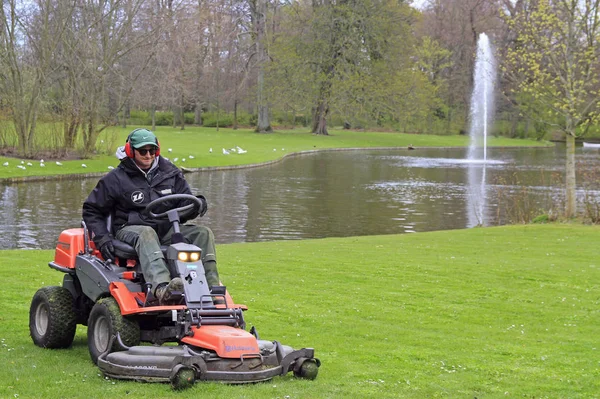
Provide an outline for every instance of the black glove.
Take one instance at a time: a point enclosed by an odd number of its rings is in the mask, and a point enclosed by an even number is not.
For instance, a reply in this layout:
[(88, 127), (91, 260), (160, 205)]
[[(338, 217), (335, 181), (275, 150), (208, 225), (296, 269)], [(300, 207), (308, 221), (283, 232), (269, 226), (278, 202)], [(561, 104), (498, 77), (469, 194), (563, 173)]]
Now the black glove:
[(207, 201), (205, 197), (201, 195), (197, 195), (196, 198), (198, 198), (202, 204), (199, 215), (201, 217), (205, 215), (208, 209), (208, 206)]
[(109, 261), (114, 262), (115, 256), (115, 250), (112, 242), (112, 238), (109, 234), (103, 238), (103, 239), (99, 241), (98, 245), (103, 258), (107, 261)]

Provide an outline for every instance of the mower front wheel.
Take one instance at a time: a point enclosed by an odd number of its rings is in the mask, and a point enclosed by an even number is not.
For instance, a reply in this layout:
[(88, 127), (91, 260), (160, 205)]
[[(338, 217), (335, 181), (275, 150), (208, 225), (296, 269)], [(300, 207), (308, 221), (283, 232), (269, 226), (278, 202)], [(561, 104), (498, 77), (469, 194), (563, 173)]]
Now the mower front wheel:
[(75, 335), (77, 317), (74, 309), (73, 298), (70, 292), (65, 288), (58, 286), (50, 286), (39, 289), (34, 295), (31, 303), (29, 317), (29, 324), (30, 334), (34, 343), (38, 346), (52, 349), (69, 347), (72, 343)]
[(294, 368), (294, 376), (298, 378), (313, 380), (317, 378), (320, 361), (316, 359), (306, 359)]
[(123, 317), (121, 314), (119, 306), (114, 298), (110, 297), (101, 299), (95, 304), (90, 313), (88, 321), (88, 347), (92, 361), (97, 365), (98, 357), (106, 352), (113, 352), (120, 348), (119, 341), (115, 340), (109, 348), (112, 337), (118, 333), (124, 345), (129, 346), (134, 346), (139, 344), (140, 340), (140, 329), (138, 323)]

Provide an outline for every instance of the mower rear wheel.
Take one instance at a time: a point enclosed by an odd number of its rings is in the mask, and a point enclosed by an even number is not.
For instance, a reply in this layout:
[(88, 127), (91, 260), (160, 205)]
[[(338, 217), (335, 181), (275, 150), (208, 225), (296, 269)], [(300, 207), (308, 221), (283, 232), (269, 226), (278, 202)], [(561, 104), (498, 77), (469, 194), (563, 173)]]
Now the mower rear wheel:
[(72, 344), (76, 329), (76, 323), (77, 317), (74, 308), (73, 298), (70, 292), (65, 288), (58, 286), (41, 287), (34, 295), (30, 306), (29, 321), (30, 334), (34, 343), (38, 346), (45, 348), (67, 348)]
[(139, 344), (140, 340), (140, 329), (138, 323), (122, 316), (120, 310), (119, 306), (113, 297), (99, 299), (92, 309), (88, 321), (88, 347), (92, 361), (97, 364), (98, 358), (102, 353), (117, 351), (120, 347), (119, 342), (115, 339), (109, 348), (111, 338), (118, 333), (124, 345), (129, 346), (134, 346)]

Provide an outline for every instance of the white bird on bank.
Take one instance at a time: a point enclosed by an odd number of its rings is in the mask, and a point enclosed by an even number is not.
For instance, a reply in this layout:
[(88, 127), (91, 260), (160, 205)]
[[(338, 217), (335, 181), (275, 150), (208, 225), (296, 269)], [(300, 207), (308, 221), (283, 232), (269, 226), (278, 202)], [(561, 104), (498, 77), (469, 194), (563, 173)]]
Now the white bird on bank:
[(222, 151), (224, 155), (228, 155), (230, 154), (229, 151), (228, 151), (224, 148), (223, 147)]
[(57, 161), (56, 160), (56, 165), (61, 166), (63, 165), (61, 162)]
[(45, 164), (44, 163), (40, 163), (40, 167), (45, 167)]
[(242, 154), (247, 153), (247, 151), (243, 149), (238, 146), (237, 149), (238, 154)]
[(189, 158), (190, 159), (194, 159), (194, 156), (193, 155), (189, 155), (188, 159)]
[(174, 158), (172, 162), (174, 163), (178, 161), (179, 160), (177, 156), (176, 158)]
[(212, 146), (209, 150), (209, 153), (212, 153), (213, 151)]
[(34, 165), (30, 162), (27, 162), (27, 166), (32, 166)]
[(109, 171), (110, 170), (113, 170), (115, 168), (112, 166), (108, 166)]
[(26, 170), (26, 167), (22, 165), (17, 165), (17, 167), (23, 170)]
[(9, 166), (9, 162), (5, 162), (4, 161), (3, 166), (7, 167), (5, 166)]
[(231, 147), (230, 152), (237, 152), (236, 148), (232, 148)]
[(186, 158), (184, 158), (183, 157), (182, 162), (185, 162), (186, 160)]
[(172, 152), (172, 148), (168, 148), (168, 151), (169, 153)]
[(86, 164), (82, 164), (81, 165), (83, 168), (87, 168), (87, 165)]
[(42, 159), (41, 158), (40, 163), (44, 163), (44, 159)]

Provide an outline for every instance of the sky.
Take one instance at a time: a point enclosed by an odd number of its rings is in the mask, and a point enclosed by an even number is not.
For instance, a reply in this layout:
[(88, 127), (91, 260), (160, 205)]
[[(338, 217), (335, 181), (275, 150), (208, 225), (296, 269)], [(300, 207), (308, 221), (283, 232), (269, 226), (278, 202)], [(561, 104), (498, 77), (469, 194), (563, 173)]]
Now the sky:
[(425, 0), (413, 0), (413, 4), (412, 2), (413, 7), (418, 8), (420, 9), (424, 4), (427, 1)]

